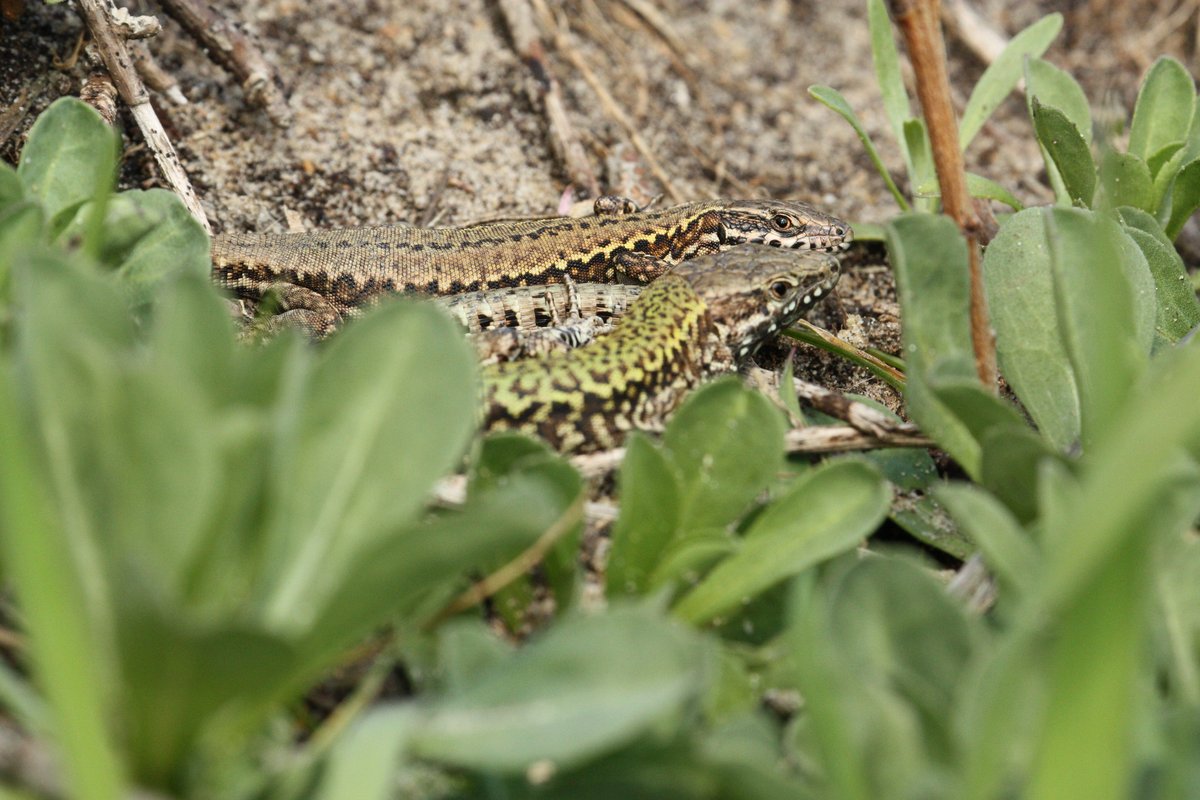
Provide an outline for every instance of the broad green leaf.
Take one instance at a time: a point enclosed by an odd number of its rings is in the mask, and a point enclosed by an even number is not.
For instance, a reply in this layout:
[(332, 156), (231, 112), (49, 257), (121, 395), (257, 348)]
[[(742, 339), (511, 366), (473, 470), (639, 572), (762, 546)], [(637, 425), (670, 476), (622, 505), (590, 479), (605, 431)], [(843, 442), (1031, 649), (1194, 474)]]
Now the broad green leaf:
[(1196, 101), (1195, 83), (1184, 66), (1168, 55), (1159, 58), (1149, 70), (1138, 93), (1130, 129), (1129, 152), (1146, 160), (1166, 145), (1187, 140)]
[(1096, 182), (1096, 169), (1087, 143), (1073, 123), (1060, 111), (1052, 107), (1041, 105), (1035, 96), (1033, 100), (1033, 116), (1035, 131), (1038, 139), (1057, 169), (1074, 204), (1089, 206), (1093, 198)]
[(621, 511), (612, 531), (612, 541), (606, 572), (606, 592), (610, 597), (622, 594), (639, 594), (645, 591), (650, 576), (659, 564), (664, 552), (676, 534), (680, 518), (680, 488), (678, 479), (667, 459), (644, 436), (636, 434), (628, 439), (618, 481)]
[[(514, 476), (524, 473), (538, 475), (547, 481), (547, 499), (555, 509), (539, 522), (529, 521), (545, 530), (553, 526), (580, 494), (581, 484), (578, 473), (572, 469), (545, 443), (522, 434), (501, 432), (489, 435), (482, 441), (470, 488), (472, 495), (486, 489), (501, 487)], [(548, 588), (560, 609), (568, 608), (575, 596), (580, 526), (574, 525), (569, 532), (559, 536), (540, 564), (540, 588)], [(516, 630), (521, 624), (520, 616), (532, 601), (536, 590), (528, 575), (510, 584), (494, 596), (494, 607)], [(501, 567), (502, 563), (483, 563), (478, 568), (485, 572)]]
[(859, 137), (873, 164), (902, 210), (908, 210), (909, 204), (897, 187), (889, 172), (884, 165), (870, 137), (852, 109), (841, 94), (831, 87), (818, 85), (809, 86), (808, 92), (812, 97), (836, 112), (848, 122)]
[(23, 200), (25, 195), (23, 185), (15, 169), (5, 163), (0, 163), (0, 217), (6, 212), (9, 207)]
[(447, 622), (437, 630), (437, 667), (444, 673), (438, 683), (450, 692), (464, 691), (489, 670), (497, 666), (512, 655), (515, 648), (510, 642), (504, 640), (481, 619), (461, 618)]
[(1027, 106), (1032, 119), (1033, 113), (1033, 102), (1035, 98), (1040, 105), (1052, 107), (1063, 113), (1089, 145), (1093, 142), (1093, 124), (1089, 103), (1081, 87), (1069, 73), (1040, 58), (1035, 58), (1028, 61), (1025, 68)]
[(1171, 188), (1171, 207), (1169, 219), (1165, 227), (1167, 235), (1173, 240), (1177, 238), (1188, 220), (1200, 205), (1200, 159), (1189, 162), (1180, 169)]
[(830, 620), (833, 640), (844, 663), (854, 665), (855, 680), (897, 696), (918, 722), (927, 767), (956, 764), (959, 756), (953, 714), (958, 702), (958, 686), (969, 663), (986, 652), (977, 620), (968, 617), (962, 604), (949, 596), (942, 585), (922, 567), (901, 558), (884, 556), (860, 561), (847, 569), (830, 594)]
[(1038, 493), (1037, 482), (1041, 463), (1046, 458), (1062, 458), (1041, 435), (1022, 424), (1015, 426), (995, 426), (984, 434), (980, 440), (983, 453), (980, 482), (1009, 508), (1021, 523), (1031, 523), (1038, 515)]
[(66, 220), (61, 217), (85, 201), (109, 191), (112, 187), (119, 143), (115, 133), (90, 106), (74, 98), (64, 97), (54, 102), (34, 123), (21, 157), (18, 173), (29, 195), (41, 202), (48, 219), (56, 226)]
[(1023, 65), (1026, 58), (1039, 56), (1047, 49), (1062, 27), (1063, 19), (1061, 14), (1053, 13), (1034, 23), (1013, 37), (997, 58), (990, 64), (974, 87), (962, 115), (960, 126), (960, 148), (965, 151), (975, 136), (998, 106), (1017, 85), (1022, 76)]
[(476, 401), (471, 354), (449, 319), (430, 306), (412, 301), (385, 305), (341, 333), (320, 356), (309, 380), (291, 390), (298, 392), (294, 416), (282, 421), (273, 445), (272, 495), (278, 498), (267, 522), (266, 556), (274, 571), (260, 586), (268, 620), (281, 629), (303, 629), (337, 589), (348, 581), (350, 564), (412, 518), (425, 499), (434, 480), (457, 465), (474, 425)]
[(697, 576), (707, 570), (713, 563), (735, 551), (737, 545), (731, 534), (724, 529), (703, 528), (686, 531), (686, 536), (676, 540), (664, 551), (649, 579), (649, 588), (653, 590), (680, 579), (694, 583)]
[(737, 380), (729, 379), (712, 383), (690, 396), (672, 418), (663, 437), (665, 452), (680, 478), (680, 528), (685, 531), (696, 528), (724, 526), (735, 520), (767, 485), (782, 464), (785, 423), (779, 411), (761, 394), (747, 389)]
[(904, 86), (899, 57), (894, 38), (893, 28), (884, 0), (868, 0), (868, 21), (871, 38), (872, 56), (877, 80), (883, 100), (883, 107), (902, 152), (911, 177), (913, 171), (912, 164), (905, 142), (904, 123), (912, 117), (909, 98)]
[(980, 447), (981, 459), (978, 480), (1007, 504), (1020, 520), (1030, 519), (1036, 515), (1035, 469), (1039, 459), (1051, 454), (1048, 445), (1029, 429), (1021, 415), (1010, 405), (972, 380), (954, 379), (944, 380), (933, 374), (929, 379), (929, 384), (939, 401), (959, 419)]
[(1079, 438), (1080, 412), (1076, 377), (1063, 340), (1055, 307), (1055, 293), (1043, 209), (1030, 208), (1007, 219), (985, 253), (983, 270), (1001, 370), (1042, 433), (1057, 450), (1065, 450)]
[[(1081, 430), (1085, 447), (1110, 425), (1134, 381), (1138, 378), (1148, 355), (1154, 315), (1152, 287), (1148, 297), (1139, 296), (1147, 291), (1140, 285), (1150, 274), (1144, 258), (1115, 222), (1083, 210), (1055, 209), (1045, 212), (1046, 234), (1055, 286), (1054, 297), (1062, 340), (1078, 383), (1081, 413)], [(1141, 332), (1144, 317), (1148, 315), (1151, 329), (1146, 335)], [(1147, 314), (1141, 301), (1147, 299), (1152, 303)]]
[(840, 460), (828, 463), (801, 476), (787, 492), (764, 510), (747, 531), (738, 552), (723, 561), (675, 604), (674, 614), (693, 623), (704, 622), (730, 610), (777, 583), (854, 546), (860, 540), (871, 533), (886, 514), (891, 492), (874, 468), (862, 461)]
[(1143, 252), (1155, 283), (1157, 304), (1156, 331), (1169, 342), (1175, 343), (1200, 323), (1200, 306), (1182, 260), (1174, 247), (1150, 233), (1127, 225), (1125, 231)]
[(473, 685), (436, 703), (411, 739), (414, 751), (421, 756), (456, 765), (521, 774), (534, 762), (549, 761), (559, 768), (568, 768), (631, 740), (698, 694), (710, 662), (710, 651), (695, 633), (646, 609), (620, 608), (600, 615), (568, 617), (507, 660), (479, 677)]
[(94, 660), (106, 651), (98, 650), (85, 590), (81, 585), (69, 534), (63, 528), (60, 511), (53, 503), (45, 481), (34, 466), (42, 463), (22, 422), (25, 415), (19, 411), (6, 363), (0, 379), (0, 548), (21, 608), (34, 674), (52, 709), (58, 753), (62, 756), (66, 783), (76, 796), (114, 799), (125, 796), (121, 771), (110, 735), (109, 688), (92, 667)]
[(333, 748), (314, 795), (315, 800), (344, 800), (351, 797), (357, 800), (386, 800), (394, 796), (396, 769), (402, 753), (422, 720), (418, 709), (410, 705), (393, 704), (373, 708), (357, 720)]
[(0, 213), (0, 297), (7, 296), (5, 290), (15, 257), (23, 251), (43, 246), (45, 222), (44, 214), (38, 204), (26, 201), (11, 205)]
[(1125, 154), (1112, 150), (1106, 150), (1102, 156), (1099, 171), (1100, 186), (1103, 192), (1102, 203), (1108, 208), (1115, 208), (1121, 206), (1130, 206), (1152, 213), (1155, 209), (1154, 189), (1149, 169), (1144, 161), (1132, 154)]
[(1160, 177), (1165, 181), (1178, 172), (1179, 165), (1185, 154), (1185, 144), (1181, 142), (1173, 142), (1164, 146), (1150, 156), (1147, 162), (1151, 174), (1157, 183)]
[[(95, 251), (96, 257), (116, 270), (124, 285), (138, 301), (145, 302), (156, 284), (175, 275), (186, 274), (207, 277), (211, 268), (209, 237), (174, 194), (160, 188), (146, 191), (126, 191), (104, 202), (104, 240)], [(61, 241), (83, 238), (96, 210), (94, 201), (81, 206), (59, 235)]]
[(980, 549), (989, 567), (996, 575), (1021, 594), (1025, 594), (1034, 586), (1039, 570), (1038, 551), (1031, 539), (1008, 510), (992, 496), (972, 484), (950, 483), (936, 489), (936, 497), (950, 512)]
[(898, 493), (893, 498), (890, 514), (890, 519), (918, 541), (927, 546), (961, 560), (968, 558), (978, 547), (960, 528), (933, 495), (925, 494)]
[(1192, 656), (1200, 645), (1200, 581), (1196, 580), (1200, 572), (1200, 540), (1186, 535), (1182, 537), (1167, 537), (1157, 554), (1154, 579), (1157, 604), (1158, 637), (1164, 644), (1160, 662), (1166, 665), (1173, 696), (1182, 699), (1190, 708), (1200, 706), (1200, 664)]
[(908, 365), (905, 403), (912, 417), (972, 474), (977, 470), (979, 458), (978, 445), (959, 419), (939, 402), (926, 384), (926, 377), (935, 369), (944, 376), (971, 379), (975, 374), (969, 315), (969, 282), (966, 245), (956, 226), (949, 218), (912, 213), (898, 218), (888, 225), (888, 246), (905, 323), (903, 334), (904, 352)]
[(480, 574), (512, 559), (531, 546), (562, 517), (575, 498), (563, 496), (563, 479), (578, 476), (563, 461), (534, 463), (529, 469), (513, 473), (501, 484), (470, 497), (463, 508), (446, 512), (432, 519), (390, 532), (357, 554), (303, 636), (303, 649), (315, 658), (335, 657), (338, 649), (398, 612), (413, 615), (432, 594), (448, 602), (448, 594), (466, 588), (470, 574)]

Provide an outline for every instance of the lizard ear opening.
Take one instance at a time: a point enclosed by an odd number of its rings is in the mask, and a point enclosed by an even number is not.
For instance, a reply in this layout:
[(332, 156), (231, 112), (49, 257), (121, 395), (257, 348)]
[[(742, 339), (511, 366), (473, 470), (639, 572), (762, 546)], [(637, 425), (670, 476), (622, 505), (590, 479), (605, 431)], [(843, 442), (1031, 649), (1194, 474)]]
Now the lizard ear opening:
[(722, 245), (726, 244), (727, 236), (724, 224), (719, 221), (716, 226), (716, 234), (718, 243)]

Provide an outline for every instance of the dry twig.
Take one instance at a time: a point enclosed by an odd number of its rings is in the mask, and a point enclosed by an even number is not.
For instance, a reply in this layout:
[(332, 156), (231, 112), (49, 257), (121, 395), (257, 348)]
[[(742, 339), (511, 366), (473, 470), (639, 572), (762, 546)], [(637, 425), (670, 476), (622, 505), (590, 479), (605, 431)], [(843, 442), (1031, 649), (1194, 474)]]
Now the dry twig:
[(538, 32), (529, 0), (497, 0), (514, 44), (515, 49), (530, 71), (536, 90), (530, 92), (535, 105), (540, 101), (548, 121), (552, 146), (562, 162), (572, 183), (596, 197), (600, 195), (599, 185), (593, 168), (567, 114), (559, 85), (550, 68), (545, 55), (545, 49)]
[(246, 35), (233, 25), (211, 10), (203, 0), (159, 0), (162, 8), (207, 49), (210, 58), (232, 73), (240, 82), (248, 102), (263, 109), (277, 126), (283, 127), (290, 123), (291, 113), (282, 94), (274, 83), (274, 72)]
[(92, 35), (94, 47), (109, 73), (122, 99), (129, 108), (147, 144), (153, 153), (165, 180), (205, 230), (211, 232), (210, 225), (160, 121), (150, 102), (148, 93), (134, 66), (125, 41), (128, 36), (141, 35), (155, 27), (131, 18), (125, 9), (117, 9), (110, 0), (77, 0), (78, 7)]

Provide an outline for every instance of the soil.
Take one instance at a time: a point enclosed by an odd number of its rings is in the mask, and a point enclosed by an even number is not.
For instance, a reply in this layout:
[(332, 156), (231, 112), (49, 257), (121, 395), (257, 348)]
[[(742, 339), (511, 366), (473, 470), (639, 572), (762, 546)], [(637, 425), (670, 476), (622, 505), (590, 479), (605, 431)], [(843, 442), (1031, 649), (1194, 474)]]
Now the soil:
[[(496, 0), (423, 2), (263, 0), (212, 4), (254, 36), (277, 74), (295, 119), (282, 129), (246, 103), (239, 87), (169, 18), (151, 47), (159, 62), (178, 79), (189, 104), (176, 107), (160, 96), (155, 102), (216, 231), (285, 230), (287, 211), (309, 227), (391, 224), (452, 225), (491, 217), (553, 214), (571, 186), (552, 147), (531, 70), (517, 55)], [(812, 83), (836, 87), (858, 113), (894, 176), (904, 175), (874, 79), (863, 0), (732, 0), (548, 0), (567, 41), (609, 91), (683, 197), (760, 196), (805, 200), (857, 223), (887, 221), (897, 208), (850, 127), (806, 93)], [(1008, 36), (1052, 10), (1065, 11), (1067, 24), (1046, 57), (1075, 73), (1100, 112), (1122, 118), (1131, 110), (1140, 75), (1158, 53), (1170, 52), (1193, 66), (1198, 12), (1195, 0), (1083, 0), (1067, 3), (973, 0), (974, 7)], [(82, 25), (70, 3), (49, 5), (27, 0), (23, 15), (0, 21), (0, 108), (22, 105), (1, 119), (16, 122), (10, 136), (0, 123), (0, 157), (13, 162), (32, 118), (60, 94), (78, 92), (86, 65), (60, 66), (78, 39)], [(649, 196), (663, 192), (630, 145), (630, 139), (542, 25), (549, 67), (561, 85), (568, 113), (606, 192)], [(896, 353), (899, 347), (899, 313), (890, 276), (878, 246), (853, 249), (836, 298), (813, 313), (813, 321), (853, 341)], [(1013, 95), (968, 151), (968, 167), (1005, 185), (1027, 204), (1050, 199), (1021, 99)], [(836, 388), (870, 395), (895, 405), (895, 394), (863, 370), (803, 346), (796, 374)], [(152, 161), (127, 115), (122, 184), (128, 188), (162, 185)], [(985, 65), (953, 35), (947, 40), (952, 84), (960, 109)], [(660, 30), (635, 10), (649, 4), (668, 25)]]

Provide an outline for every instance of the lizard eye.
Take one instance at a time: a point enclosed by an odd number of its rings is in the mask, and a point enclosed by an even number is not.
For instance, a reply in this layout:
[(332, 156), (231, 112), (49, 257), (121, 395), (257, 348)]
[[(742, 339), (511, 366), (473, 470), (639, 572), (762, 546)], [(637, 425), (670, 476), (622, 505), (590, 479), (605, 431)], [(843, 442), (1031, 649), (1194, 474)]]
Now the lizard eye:
[(781, 214), (777, 214), (772, 218), (771, 223), (776, 230), (783, 231), (789, 230), (792, 226), (792, 221), (788, 216)]
[(774, 282), (770, 287), (770, 292), (772, 296), (779, 300), (785, 299), (791, 289), (791, 285), (785, 281), (780, 280)]

